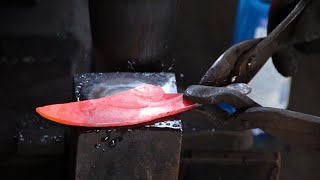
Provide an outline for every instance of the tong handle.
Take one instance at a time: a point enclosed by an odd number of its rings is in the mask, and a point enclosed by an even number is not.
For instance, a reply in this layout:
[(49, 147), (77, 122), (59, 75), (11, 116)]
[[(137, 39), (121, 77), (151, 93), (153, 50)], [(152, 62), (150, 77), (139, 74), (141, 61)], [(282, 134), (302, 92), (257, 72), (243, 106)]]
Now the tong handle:
[(290, 142), (307, 146), (319, 149), (320, 147), (320, 117), (310, 115), (302, 113), (281, 109), (276, 108), (262, 107), (253, 107), (247, 109), (243, 112), (226, 121), (226, 126), (232, 129), (237, 130), (245, 130), (250, 129), (259, 128), (273, 135), (283, 139)]

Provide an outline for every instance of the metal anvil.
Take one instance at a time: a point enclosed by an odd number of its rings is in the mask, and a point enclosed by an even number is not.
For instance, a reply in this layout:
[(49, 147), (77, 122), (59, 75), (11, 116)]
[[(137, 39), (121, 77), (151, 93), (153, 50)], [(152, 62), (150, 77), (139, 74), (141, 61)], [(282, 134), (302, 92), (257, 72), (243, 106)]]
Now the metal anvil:
[[(181, 120), (173, 120), (131, 127), (111, 128), (94, 128), (72, 127), (70, 143), (71, 145), (70, 151), (73, 164), (72, 179), (140, 179), (178, 179), (182, 134)], [(74, 97), (77, 101), (102, 97), (109, 95), (135, 87), (143, 83), (153, 84), (162, 87), (165, 92), (177, 93), (176, 81), (173, 73), (91, 73), (89, 74), (82, 74), (74, 76)]]

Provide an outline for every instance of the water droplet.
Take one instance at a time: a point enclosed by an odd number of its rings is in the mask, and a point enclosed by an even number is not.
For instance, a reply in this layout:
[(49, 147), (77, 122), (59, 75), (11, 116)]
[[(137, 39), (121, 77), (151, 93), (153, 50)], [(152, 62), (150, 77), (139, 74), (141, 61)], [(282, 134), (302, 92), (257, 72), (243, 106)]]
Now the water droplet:
[(128, 66), (129, 70), (134, 70), (133, 63), (130, 61), (128, 61)]
[(41, 139), (41, 141), (40, 139), (41, 143), (46, 143), (44, 144), (48, 143), (48, 135), (44, 135)]
[(236, 80), (237, 76), (233, 76), (231, 79), (231, 82), (234, 82)]
[(106, 136), (102, 138), (101, 141), (104, 142), (108, 141), (109, 140), (109, 136)]
[(172, 125), (170, 123), (166, 123), (167, 127), (168, 126)]
[(173, 127), (180, 127), (180, 125), (178, 124), (173, 124)]
[(183, 78), (184, 76), (184, 74), (180, 74), (180, 77)]
[(132, 132), (132, 128), (131, 130), (130, 128), (126, 131), (131, 132)]
[(111, 131), (113, 130), (109, 129), (105, 132), (110, 133), (111, 133)]
[(93, 169), (97, 166), (93, 165), (92, 168)]
[(116, 146), (116, 141), (117, 140), (113, 139), (109, 142), (109, 146), (112, 148)]
[(100, 148), (101, 144), (97, 142), (95, 145), (95, 148), (98, 148), (96, 149)]
[(59, 142), (62, 141), (62, 136), (57, 137), (55, 138), (55, 142)]
[(159, 125), (162, 126), (164, 124), (160, 122)]
[(103, 147), (102, 151), (105, 152), (106, 151)]
[(132, 143), (135, 143), (134, 139), (133, 141), (132, 139)]
[(95, 130), (96, 133), (99, 133), (101, 131), (99, 130)]

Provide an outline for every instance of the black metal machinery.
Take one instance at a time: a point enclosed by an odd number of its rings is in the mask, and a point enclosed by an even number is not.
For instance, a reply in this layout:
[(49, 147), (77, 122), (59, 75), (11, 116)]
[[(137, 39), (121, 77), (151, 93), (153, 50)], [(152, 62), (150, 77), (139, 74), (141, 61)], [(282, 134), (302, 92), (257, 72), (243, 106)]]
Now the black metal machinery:
[[(181, 81), (183, 69), (195, 69), (194, 64), (184, 63), (182, 58), (177, 59), (177, 45), (175, 35), (177, 18), (181, 5), (186, 9), (202, 8), (190, 6), (190, 2), (166, 0), (109, 1), (95, 0), (84, 1), (80, 0), (51, 0), (47, 1), (35, 0), (0, 1), (0, 59), (1, 79), (3, 84), (8, 85), (1, 88), (5, 104), (1, 105), (3, 119), (0, 123), (3, 128), (2, 133), (0, 154), (1, 160), (0, 167), (5, 175), (13, 179), (28, 178), (62, 179), (67, 177), (75, 179), (160, 179), (180, 179), (244, 179), (278, 179), (280, 164), (280, 153), (269, 153), (253, 150), (253, 146), (251, 132), (214, 131), (200, 115), (189, 112), (182, 115), (182, 128), (179, 121), (171, 123), (169, 127), (148, 127), (122, 128), (114, 130), (67, 127), (47, 122), (35, 113), (34, 108), (41, 105), (68, 101), (92, 98), (108, 94), (105, 90), (115, 79), (126, 76), (119, 84), (131, 84), (127, 81), (141, 80), (160, 85), (170, 80), (172, 85), (176, 87), (172, 74), (162, 72), (173, 71), (178, 75), (178, 90), (183, 90), (183, 83), (192, 83), (194, 77), (186, 77)], [(158, 72), (153, 74), (133, 73), (135, 72)], [(122, 72), (131, 71), (127, 74), (119, 73), (109, 73), (118, 71)], [(212, 59), (206, 59), (205, 64), (210, 64)], [(81, 74), (91, 71), (98, 72), (93, 74)], [(91, 36), (94, 41), (91, 47)], [(94, 92), (94, 88), (102, 88)], [(18, 168), (21, 173), (16, 173)]]
[[(1, 106), (1, 169), (4, 177), (10, 177), (14, 179), (43, 177), (57, 179), (61, 179), (66, 171), (64, 151), (65, 136), (66, 128), (60, 125), (47, 122), (35, 113), (34, 108), (41, 104), (62, 102), (72, 100), (72, 74), (90, 71), (91, 38), (90, 34), (89, 13), (87, 2), (75, 0), (52, 0), (46, 1), (28, 0), (0, 1), (0, 17), (1, 21), (0, 36), (0, 68), (2, 85), (0, 90), (3, 95), (4, 102)], [(52, 173), (53, 168), (57, 173)]]

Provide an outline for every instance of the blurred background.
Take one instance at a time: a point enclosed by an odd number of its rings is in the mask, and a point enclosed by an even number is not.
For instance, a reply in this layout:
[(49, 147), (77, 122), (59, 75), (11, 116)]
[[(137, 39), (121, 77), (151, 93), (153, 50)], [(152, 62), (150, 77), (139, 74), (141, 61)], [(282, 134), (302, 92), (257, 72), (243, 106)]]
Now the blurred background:
[[(268, 11), (270, 0), (227, 0), (221, 1), (199, 0), (136, 0), (132, 1), (118, 0), (105, 1), (101, 0), (12, 0), (0, 2), (0, 78), (2, 85), (0, 91), (2, 95), (0, 130), (0, 169), (2, 176), (14, 179), (28, 178), (39, 179), (65, 179), (67, 173), (66, 162), (66, 148), (68, 129), (64, 126), (46, 121), (35, 113), (35, 107), (48, 104), (72, 101), (73, 95), (73, 75), (88, 72), (116, 72), (120, 71), (139, 72), (175, 72), (179, 92), (183, 92), (188, 85), (197, 84), (204, 73), (221, 54), (233, 44), (251, 38), (265, 36)], [(318, 103), (320, 89), (318, 72), (319, 62), (317, 56), (310, 56), (300, 61), (298, 72), (292, 79), (286, 79), (277, 74), (260, 74), (257, 81), (250, 83), (255, 90), (252, 97), (263, 102), (268, 98), (271, 104), (267, 105), (289, 109), (319, 116), (320, 112)], [(271, 153), (281, 152), (281, 162), (280, 179), (320, 179), (317, 163), (320, 159), (320, 153), (315, 151), (287, 143), (258, 130), (254, 138), (254, 150)], [(211, 143), (211, 135), (195, 136), (197, 129), (206, 128), (201, 122), (195, 122), (193, 114), (184, 114), (184, 126), (179, 179), (223, 179), (216, 170), (225, 171), (215, 164), (204, 164), (189, 166), (190, 162), (182, 161), (187, 153), (200, 151), (209, 153), (219, 151), (216, 144)], [(226, 173), (242, 173), (234, 169), (226, 168)], [(272, 72), (273, 65), (269, 63), (266, 72)], [(276, 99), (270, 100), (270, 95)]]

